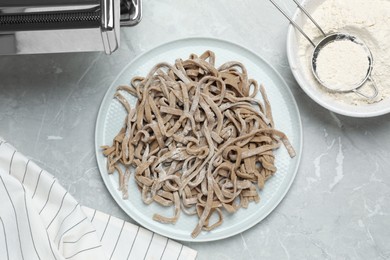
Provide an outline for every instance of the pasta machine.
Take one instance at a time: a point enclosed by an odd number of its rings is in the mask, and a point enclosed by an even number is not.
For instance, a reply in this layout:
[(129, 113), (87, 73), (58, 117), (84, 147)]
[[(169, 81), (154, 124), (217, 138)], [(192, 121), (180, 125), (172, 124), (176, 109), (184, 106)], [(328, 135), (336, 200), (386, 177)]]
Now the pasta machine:
[(47, 53), (100, 51), (110, 54), (116, 50), (119, 46), (120, 40), (120, 26), (132, 26), (138, 24), (142, 17), (142, 0), (0, 0), (0, 55)]

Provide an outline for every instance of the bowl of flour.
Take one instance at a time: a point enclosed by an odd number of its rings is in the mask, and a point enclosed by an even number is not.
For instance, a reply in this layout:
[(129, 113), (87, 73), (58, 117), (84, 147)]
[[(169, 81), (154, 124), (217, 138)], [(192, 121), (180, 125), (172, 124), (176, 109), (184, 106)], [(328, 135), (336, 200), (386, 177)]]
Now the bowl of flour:
[[(390, 0), (326, 0), (305, 0), (303, 5), (327, 34), (338, 33), (345, 33), (353, 35), (362, 40), (371, 51), (373, 58), (371, 77), (377, 86), (378, 94), (374, 99), (369, 99), (352, 91), (340, 92), (334, 92), (322, 86), (313, 75), (311, 66), (313, 47), (291, 24), (288, 32), (287, 41), (287, 50), (288, 60), (293, 74), (299, 85), (315, 102), (328, 109), (339, 114), (355, 117), (372, 117), (390, 113), (390, 4)], [(348, 82), (352, 75), (359, 74), (359, 69), (366, 64), (360, 64), (356, 52), (349, 50), (344, 53), (333, 52), (334, 57), (328, 56), (322, 65), (324, 74), (337, 85), (337, 81)], [(296, 23), (303, 29), (316, 44), (320, 42), (323, 37), (321, 33), (298, 8), (293, 18)], [(371, 97), (373, 90), (372, 81), (368, 81), (360, 87), (359, 92)]]

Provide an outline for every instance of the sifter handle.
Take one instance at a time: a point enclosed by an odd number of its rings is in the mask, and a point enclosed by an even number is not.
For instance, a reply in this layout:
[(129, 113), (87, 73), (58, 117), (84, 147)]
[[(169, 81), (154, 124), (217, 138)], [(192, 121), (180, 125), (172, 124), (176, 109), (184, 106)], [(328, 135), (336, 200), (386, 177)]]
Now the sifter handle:
[[(303, 30), (281, 7), (273, 0), (269, 0), (292, 24), (311, 44), (314, 48), (316, 46), (312, 40)], [(297, 5), (300, 10), (308, 17), (321, 32), (325, 37), (326, 35), (322, 29), (314, 19), (307, 11), (297, 0), (293, 0)]]

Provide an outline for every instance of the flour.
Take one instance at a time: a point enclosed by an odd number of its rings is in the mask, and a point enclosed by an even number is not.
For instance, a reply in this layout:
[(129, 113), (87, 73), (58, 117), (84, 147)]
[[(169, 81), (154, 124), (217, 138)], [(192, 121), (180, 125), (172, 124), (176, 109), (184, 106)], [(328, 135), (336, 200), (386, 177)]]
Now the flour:
[(366, 77), (370, 64), (365, 50), (363, 46), (347, 39), (348, 40), (339, 40), (331, 42), (324, 46), (319, 53), (316, 62), (317, 74), (319, 78), (326, 86), (328, 88), (334, 91), (349, 91), (354, 88), (354, 86), (360, 85)]
[[(368, 100), (352, 92), (344, 93), (331, 93), (321, 86), (315, 79), (311, 70), (311, 56), (313, 51), (313, 47), (304, 37), (300, 36), (299, 43), (299, 53), (301, 66), (306, 77), (314, 87), (317, 87), (320, 91), (338, 101), (347, 104), (362, 105), (383, 100), (390, 97), (390, 4), (390, 0), (326, 0), (311, 14), (326, 33), (333, 33), (337, 32), (346, 33), (357, 36), (368, 46), (372, 53), (374, 61), (372, 73), (372, 77), (378, 85), (379, 95), (373, 100)], [(319, 42), (323, 37), (316, 27), (311, 22), (306, 22), (302, 29), (316, 42)], [(372, 95), (372, 89), (369, 85), (369, 81), (358, 90), (367, 95)], [(353, 69), (358, 69), (355, 65)]]

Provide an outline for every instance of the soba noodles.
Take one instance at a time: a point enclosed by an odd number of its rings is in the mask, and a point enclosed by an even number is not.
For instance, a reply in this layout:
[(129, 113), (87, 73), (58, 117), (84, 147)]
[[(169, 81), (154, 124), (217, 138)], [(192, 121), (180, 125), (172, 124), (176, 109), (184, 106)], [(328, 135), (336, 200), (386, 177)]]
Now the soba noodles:
[[(112, 146), (103, 146), (103, 152), (107, 159), (107, 167), (110, 174), (117, 172), (119, 176), (119, 182), (124, 198), (128, 198), (128, 184), (131, 168), (135, 169), (135, 180), (141, 192), (143, 202), (147, 204), (156, 202), (164, 206), (175, 208), (173, 216), (165, 216), (155, 213), (153, 219), (163, 223), (176, 223), (181, 213), (198, 216), (198, 223), (191, 234), (194, 238), (203, 230), (210, 230), (222, 224), (224, 212), (235, 213), (240, 207), (247, 208), (250, 201), (259, 202), (258, 188), (263, 189), (265, 182), (276, 172), (274, 151), (283, 143), (292, 158), (296, 155), (285, 134), (275, 129), (270, 106), (264, 87), (259, 85), (254, 79), (249, 79), (244, 65), (234, 61), (225, 63), (218, 68), (215, 67), (215, 56), (213, 52), (207, 51), (200, 56), (193, 54), (186, 60), (177, 59), (175, 64), (161, 63), (155, 65), (146, 77), (136, 77), (132, 79), (130, 86), (119, 86), (114, 97), (126, 108), (127, 115), (123, 127), (113, 141)], [(138, 98), (136, 106), (132, 108), (125, 97), (126, 92)], [(211, 218), (214, 214), (218, 220), (211, 224)], [(262, 101), (255, 98), (258, 92), (262, 95)]]

